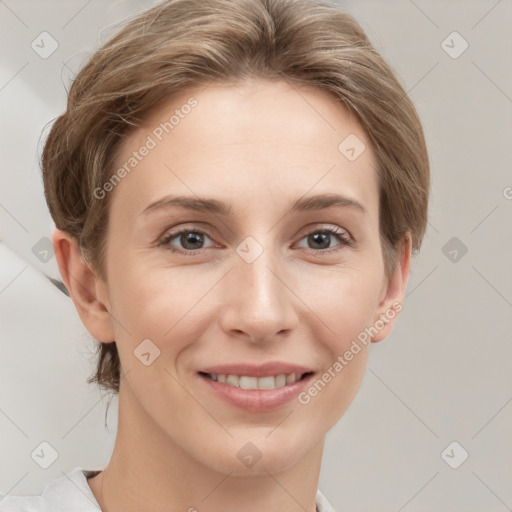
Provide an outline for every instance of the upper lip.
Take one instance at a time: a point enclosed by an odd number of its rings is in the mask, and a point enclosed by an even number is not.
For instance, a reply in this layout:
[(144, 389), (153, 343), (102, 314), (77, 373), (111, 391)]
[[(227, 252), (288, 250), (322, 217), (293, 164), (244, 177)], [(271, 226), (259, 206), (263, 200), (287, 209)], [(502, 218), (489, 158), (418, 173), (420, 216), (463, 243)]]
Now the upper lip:
[(231, 375), (244, 376), (259, 377), (274, 376), (282, 374), (295, 374), (302, 375), (313, 371), (312, 369), (304, 366), (283, 362), (275, 361), (258, 365), (247, 363), (226, 364), (207, 367), (200, 370), (199, 372), (220, 375)]

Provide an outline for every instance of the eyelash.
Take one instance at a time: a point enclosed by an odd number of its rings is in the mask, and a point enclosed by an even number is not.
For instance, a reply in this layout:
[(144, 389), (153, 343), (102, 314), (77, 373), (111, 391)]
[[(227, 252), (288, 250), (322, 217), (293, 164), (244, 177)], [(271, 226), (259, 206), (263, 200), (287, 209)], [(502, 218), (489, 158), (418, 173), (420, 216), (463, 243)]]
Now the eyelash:
[[(301, 240), (315, 233), (327, 233), (336, 237), (341, 244), (329, 249), (308, 249), (321, 256), (330, 254), (339, 250), (346, 246), (353, 247), (353, 240), (347, 232), (340, 228), (330, 228), (325, 228), (312, 230), (300, 239)], [(176, 232), (170, 233), (161, 240), (158, 245), (163, 247), (169, 251), (187, 256), (195, 256), (200, 255), (208, 248), (204, 248), (193, 250), (178, 249), (168, 244), (174, 239), (184, 234), (195, 233), (211, 238), (206, 231), (198, 229), (192, 229), (183, 229)]]

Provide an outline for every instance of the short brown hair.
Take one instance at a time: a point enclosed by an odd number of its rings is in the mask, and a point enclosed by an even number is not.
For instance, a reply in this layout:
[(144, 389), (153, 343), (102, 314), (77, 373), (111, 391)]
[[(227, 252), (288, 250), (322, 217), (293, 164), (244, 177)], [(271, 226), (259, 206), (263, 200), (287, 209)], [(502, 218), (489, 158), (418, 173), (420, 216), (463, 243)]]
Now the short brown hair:
[[(418, 252), (426, 228), (430, 182), (429, 162), (422, 127), (415, 108), (389, 66), (371, 44), (363, 30), (353, 17), (328, 1), (310, 0), (167, 0), (136, 17), (92, 55), (74, 81), (69, 91), (66, 111), (56, 119), (45, 143), (42, 160), (45, 196), (56, 227), (73, 236), (99, 276), (104, 277), (104, 256), (110, 194), (99, 200), (93, 191), (104, 184), (115, 171), (116, 153), (131, 128), (139, 126), (154, 107), (187, 88), (210, 82), (236, 84), (253, 79), (281, 79), (295, 84), (317, 87), (333, 95), (357, 116), (373, 145), (377, 159), (380, 193), (380, 235), (386, 274), (391, 276), (396, 258), (396, 250), (408, 233), (411, 238), (414, 253)], [(115, 392), (119, 392), (120, 364), (116, 343), (99, 343), (97, 370), (89, 380)]]

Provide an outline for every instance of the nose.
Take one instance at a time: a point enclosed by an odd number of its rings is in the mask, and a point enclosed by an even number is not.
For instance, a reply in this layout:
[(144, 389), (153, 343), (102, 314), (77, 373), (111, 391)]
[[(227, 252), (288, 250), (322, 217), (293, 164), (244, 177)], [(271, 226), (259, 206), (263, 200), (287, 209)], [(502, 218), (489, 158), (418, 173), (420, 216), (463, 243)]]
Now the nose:
[(298, 324), (297, 299), (293, 292), (290, 273), (285, 271), (284, 264), (279, 258), (277, 252), (266, 248), (255, 260), (249, 263), (236, 253), (233, 255), (234, 267), (223, 280), (223, 306), (220, 310), (220, 326), (229, 336), (237, 336), (251, 342), (260, 344), (274, 342), (282, 337), (291, 333)]

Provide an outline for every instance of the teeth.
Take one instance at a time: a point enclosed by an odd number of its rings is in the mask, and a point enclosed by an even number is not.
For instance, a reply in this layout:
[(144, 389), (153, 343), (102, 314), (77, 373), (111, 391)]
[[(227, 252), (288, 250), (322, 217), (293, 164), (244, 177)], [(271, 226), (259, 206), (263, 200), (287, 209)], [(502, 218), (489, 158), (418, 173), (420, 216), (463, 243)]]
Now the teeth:
[[(258, 378), (254, 377), (242, 376), (238, 378), (234, 376), (228, 376), (233, 378), (227, 382), (230, 384), (236, 386), (238, 381), (238, 386), (243, 389), (258, 389)], [(267, 386), (265, 389), (269, 389)], [(272, 389), (274, 388), (269, 388)]]
[(239, 387), (243, 389), (255, 389), (268, 390), (280, 388), (300, 380), (302, 374), (289, 374), (291, 375), (280, 374), (276, 376), (269, 376), (258, 378), (258, 377), (215, 374), (208, 374), (209, 378), (215, 381), (225, 383), (234, 387)]
[[(269, 376), (265, 377), (263, 377), (258, 379), (254, 378), (255, 381), (252, 389), (258, 388), (259, 389), (274, 389), (278, 387), (282, 387), (277, 381), (277, 377)], [(243, 387), (242, 382), (242, 377), (240, 381), (240, 386)]]
[(233, 386), (238, 387), (239, 387), (239, 377), (232, 375), (227, 375), (226, 378), (226, 383)]

